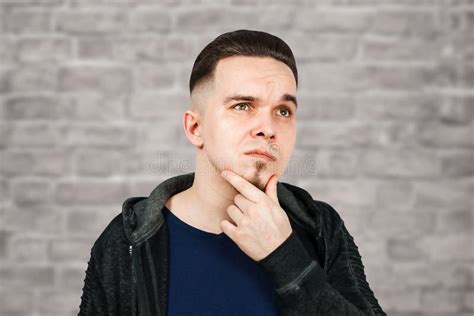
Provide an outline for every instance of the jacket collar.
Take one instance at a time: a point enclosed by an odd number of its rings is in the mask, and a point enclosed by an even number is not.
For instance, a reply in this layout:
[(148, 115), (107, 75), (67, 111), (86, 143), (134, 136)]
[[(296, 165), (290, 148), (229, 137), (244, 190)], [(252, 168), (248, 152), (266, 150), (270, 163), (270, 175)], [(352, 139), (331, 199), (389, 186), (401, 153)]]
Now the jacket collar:
[[(194, 172), (176, 176), (169, 178), (161, 183), (152, 191), (148, 197), (132, 197), (125, 200), (122, 206), (122, 212), (125, 234), (132, 245), (138, 246), (149, 238), (154, 234), (163, 226), (164, 220), (162, 209), (168, 199), (172, 196), (191, 187), (194, 180)], [(319, 211), (316, 207), (310, 194), (306, 191), (298, 187), (282, 182), (277, 182), (277, 194), (280, 205), (287, 213), (289, 217), (293, 219), (305, 229), (316, 233), (316, 238), (321, 236)]]

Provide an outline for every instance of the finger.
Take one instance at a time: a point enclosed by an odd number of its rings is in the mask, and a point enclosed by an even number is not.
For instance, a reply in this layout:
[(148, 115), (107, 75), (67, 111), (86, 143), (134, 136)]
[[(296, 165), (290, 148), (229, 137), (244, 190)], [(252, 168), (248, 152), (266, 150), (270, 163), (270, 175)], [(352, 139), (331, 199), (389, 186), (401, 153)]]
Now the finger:
[(236, 206), (232, 204), (227, 208), (227, 212), (230, 217), (234, 222), (238, 227), (240, 223), (242, 218), (244, 215), (242, 211)]
[(233, 240), (235, 240), (236, 233), (237, 227), (230, 222), (226, 220), (220, 222), (220, 226), (224, 233), (228, 236)]
[(243, 178), (239, 175), (229, 170), (224, 170), (221, 174), (232, 186), (244, 196), (248, 199), (253, 202), (257, 202), (265, 194), (252, 184)]
[(265, 189), (265, 193), (276, 203), (279, 204), (278, 196), (277, 193), (278, 175), (276, 174), (274, 174), (269, 180), (266, 185)]
[(251, 207), (255, 206), (255, 203), (251, 201), (245, 197), (241, 194), (237, 194), (234, 198), (234, 203), (243, 213), (247, 212), (250, 208)]

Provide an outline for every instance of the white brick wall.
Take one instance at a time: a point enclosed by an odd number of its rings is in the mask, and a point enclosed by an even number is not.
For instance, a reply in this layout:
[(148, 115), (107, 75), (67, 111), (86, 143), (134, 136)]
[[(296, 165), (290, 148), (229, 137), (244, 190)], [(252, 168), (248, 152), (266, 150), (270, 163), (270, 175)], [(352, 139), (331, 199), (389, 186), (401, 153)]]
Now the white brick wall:
[(188, 103), (188, 82), (192, 63), (204, 45), (223, 32), (243, 28), (265, 30), (283, 38), (294, 50), (300, 75), (297, 143), (292, 166), (282, 180), (307, 188), (314, 198), (326, 201), (338, 209), (361, 251), (369, 282), (384, 309), (392, 316), (474, 315), (474, 252), (473, 248), (474, 144), (474, 1), (468, 0), (292, 0), (220, 0), (0, 0), (0, 315), (77, 315), (89, 249), (110, 220), (119, 212), (124, 199), (133, 195), (146, 196), (164, 178), (193, 170), (194, 148), (185, 138), (180, 118)]

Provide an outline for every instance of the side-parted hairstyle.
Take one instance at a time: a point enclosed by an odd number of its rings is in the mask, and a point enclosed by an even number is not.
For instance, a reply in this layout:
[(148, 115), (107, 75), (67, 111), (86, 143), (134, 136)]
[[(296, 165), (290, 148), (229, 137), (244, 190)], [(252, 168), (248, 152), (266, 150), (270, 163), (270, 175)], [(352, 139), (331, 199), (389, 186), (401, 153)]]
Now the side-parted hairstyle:
[(213, 78), (216, 66), (219, 60), (227, 57), (236, 56), (263, 57), (271, 57), (286, 64), (292, 71), (296, 81), (296, 85), (298, 85), (298, 79), (296, 63), (292, 52), (290, 48), (283, 40), (278, 37), (262, 31), (248, 30), (243, 29), (225, 33), (217, 37), (204, 48), (197, 57), (194, 63), (191, 74), (189, 83), (190, 95), (196, 86), (201, 83)]

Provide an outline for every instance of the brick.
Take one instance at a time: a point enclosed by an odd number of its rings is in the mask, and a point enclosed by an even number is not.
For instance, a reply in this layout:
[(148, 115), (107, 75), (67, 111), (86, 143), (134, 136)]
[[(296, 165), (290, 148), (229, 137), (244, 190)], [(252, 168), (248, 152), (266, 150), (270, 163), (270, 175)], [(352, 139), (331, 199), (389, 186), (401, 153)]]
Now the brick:
[(314, 147), (340, 147), (344, 148), (363, 145), (368, 143), (368, 137), (369, 135), (366, 126), (358, 123), (352, 122), (341, 124), (343, 123), (322, 122), (317, 124), (317, 125), (304, 122), (298, 126), (297, 132), (299, 136), (300, 146), (311, 148)]
[[(358, 173), (359, 167), (359, 157), (358, 153), (354, 150), (350, 149), (351, 150), (322, 150), (318, 152), (316, 159), (319, 163), (318, 173), (318, 177), (325, 178), (351, 178), (355, 177)], [(301, 173), (302, 175), (307, 173)]]
[(451, 124), (466, 124), (474, 121), (474, 97), (470, 96), (452, 96), (443, 98), (440, 108), (440, 116), (441, 122), (448, 125)]
[(414, 184), (415, 200), (415, 208), (427, 208), (442, 211), (447, 210), (451, 211), (456, 210), (460, 210), (473, 209), (472, 193), (474, 188), (468, 181), (444, 179), (440, 179), (435, 182), (428, 181), (426, 182), (419, 182)]
[(75, 119), (82, 122), (87, 121), (113, 121), (123, 119), (125, 116), (125, 110), (128, 100), (128, 96), (122, 95), (105, 95), (101, 93), (79, 93), (66, 96), (63, 100), (64, 106), (71, 106), (75, 108)]
[(414, 196), (413, 192), (414, 188), (412, 183), (408, 180), (388, 180), (386, 181), (381, 181), (377, 182), (376, 189), (376, 201), (378, 209), (382, 209), (386, 211), (400, 211), (411, 210), (413, 206), (414, 202)]
[[(194, 42), (191, 37), (188, 38), (184, 36), (173, 37), (169, 36), (164, 38), (160, 38), (159, 42), (162, 48), (162, 59), (168, 61), (183, 61), (187, 62), (194, 59), (197, 52)], [(185, 69), (189, 72), (191, 70)]]
[(463, 308), (464, 310), (468, 310), (469, 312), (473, 312), (474, 310), (474, 292), (473, 290), (469, 290), (464, 293)]
[(454, 313), (459, 312), (462, 305), (463, 293), (465, 291), (458, 289), (428, 289), (422, 292), (421, 301), (422, 309), (427, 312), (448, 313)]
[(438, 117), (440, 110), (440, 105), (436, 97), (416, 93), (414, 94), (398, 94), (394, 95), (386, 94), (380, 94), (360, 96), (355, 98), (356, 111), (358, 120), (378, 121), (383, 120), (401, 120), (405, 122), (408, 120), (413, 121), (422, 121), (433, 120)]
[(124, 11), (106, 9), (96, 9), (92, 10), (84, 9), (77, 9), (73, 11), (59, 11), (55, 17), (55, 31), (74, 34), (106, 33), (114, 33), (123, 32), (128, 29), (128, 18)]
[[(268, 5), (265, 10), (261, 10), (258, 18), (256, 21), (256, 28), (262, 30), (271, 29), (275, 32), (285, 31), (293, 28), (295, 17), (296, 11), (294, 7), (290, 7), (288, 6), (284, 8), (274, 5)], [(282, 10), (284, 10), (285, 14), (281, 14)], [(276, 19), (276, 15), (278, 18)]]
[(52, 267), (40, 267), (42, 266), (34, 267), (27, 266), (23, 267), (7, 266), (2, 266), (0, 269), (0, 276), (1, 284), (6, 287), (34, 288), (37, 289), (45, 288), (53, 286), (54, 282), (54, 271)]
[(298, 95), (298, 102), (299, 105), (296, 113), (298, 121), (330, 120), (339, 121), (349, 120), (353, 118), (355, 111), (354, 98), (346, 96), (332, 95)]
[(185, 106), (190, 103), (189, 96), (183, 93), (166, 93), (144, 92), (132, 95), (130, 102), (130, 113), (131, 117), (146, 120), (156, 119), (160, 120), (165, 119), (181, 117), (186, 109)]
[(171, 65), (165, 64), (157, 66), (148, 64), (144, 64), (137, 67), (134, 74), (135, 74), (136, 88), (138, 91), (142, 90), (151, 90), (155, 91), (166, 90), (170, 90), (175, 83), (175, 79), (173, 75), (175, 67)]
[(454, 59), (462, 62), (463, 61), (468, 62), (474, 60), (474, 38), (471, 34), (467, 33), (468, 34), (453, 34), (449, 37), (448, 42), (449, 56)]
[(59, 87), (61, 91), (70, 92), (85, 92), (90, 91), (111, 94), (117, 94), (128, 93), (132, 87), (131, 74), (129, 69), (123, 67), (109, 66), (69, 66), (65, 67), (61, 67), (59, 71)]
[(68, 163), (71, 153), (61, 149), (39, 149), (35, 148), (34, 150), (30, 149), (22, 150), (8, 151), (3, 154), (2, 158), (4, 162), (0, 166), (0, 173), (10, 176), (27, 175), (54, 176), (65, 175), (70, 171), (69, 168)]
[(414, 37), (421, 37), (432, 38), (438, 36), (442, 31), (435, 15), (430, 11), (386, 10), (379, 10), (375, 16), (374, 14), (374, 19), (371, 31), (376, 34), (384, 35)]
[(446, 47), (444, 43), (440, 40), (414, 38), (368, 38), (363, 40), (361, 44), (361, 61), (374, 62), (391, 61), (404, 62), (408, 60), (411, 62), (421, 62), (426, 63), (431, 62), (435, 62), (442, 57), (443, 51)]
[[(191, 8), (178, 12), (174, 16), (176, 31), (184, 33), (191, 31), (193, 34), (204, 30), (211, 30), (215, 33), (221, 33), (233, 29), (241, 29), (252, 28), (252, 27), (258, 19), (258, 15), (256, 11), (250, 9), (250, 10), (239, 9), (227, 7), (224, 11), (222, 7), (212, 6), (207, 6), (209, 7)], [(225, 25), (225, 30), (221, 28)], [(232, 19), (228, 18), (232, 15)]]
[[(370, 227), (370, 231), (366, 232), (367, 235), (375, 237), (393, 239), (397, 236), (402, 236), (405, 238), (409, 238), (413, 241), (435, 231), (436, 220), (436, 216), (434, 212), (416, 209), (411, 212), (387, 211), (380, 209), (373, 213), (369, 219), (368, 227)], [(391, 256), (395, 256), (396, 260), (400, 260), (411, 256), (415, 259), (430, 258), (430, 253), (425, 254), (424, 244), (418, 245), (414, 244), (412, 249), (405, 249), (406, 242), (402, 241), (393, 241), (393, 249), (388, 249), (392, 246), (387, 245), (387, 250)], [(422, 253), (416, 258), (416, 248), (421, 249)], [(403, 254), (404, 249), (408, 252)]]
[[(322, 171), (319, 162), (319, 153), (312, 150), (303, 150), (301, 151), (295, 151), (288, 163), (287, 167), (285, 171), (285, 175), (291, 179), (297, 179), (306, 176), (315, 175), (319, 175)], [(326, 151), (326, 157), (332, 154), (332, 151)], [(283, 182), (293, 182), (289, 180), (285, 181)]]
[(35, 146), (33, 147), (52, 146), (58, 144), (60, 141), (60, 135), (58, 127), (51, 124), (45, 123), (39, 123), (25, 122), (20, 124), (20, 123), (8, 125), (5, 136), (6, 138), (5, 142), (10, 146)]
[(309, 64), (300, 72), (300, 89), (305, 92), (314, 91), (315, 87), (321, 92), (357, 92), (368, 91), (376, 89), (392, 91), (418, 91), (426, 87), (438, 87), (451, 82), (454, 76), (452, 67), (444, 66), (425, 66), (379, 65), (361, 65), (317, 64)]
[[(426, 262), (422, 261), (416, 262), (397, 262), (390, 271), (391, 278), (390, 279), (390, 284), (386, 284), (388, 287), (393, 286), (400, 289), (407, 288), (447, 288), (460, 288), (469, 286), (469, 279), (472, 271), (466, 263), (430, 263), (431, 269), (426, 269)], [(399, 282), (399, 280), (404, 280), (404, 282)]]
[(82, 36), (78, 38), (78, 55), (80, 59), (97, 59), (110, 60), (114, 58), (114, 49), (113, 42), (110, 38), (103, 36)]
[(469, 260), (474, 260), (474, 251), (472, 247), (473, 241), (471, 232), (466, 234), (453, 234), (445, 235), (441, 238), (435, 235), (431, 236), (424, 236), (421, 241), (421, 247), (428, 250), (431, 261), (444, 262), (453, 262)]
[(109, 211), (99, 207), (95, 208), (77, 207), (66, 213), (66, 224), (65, 228), (68, 234), (68, 235), (87, 236), (98, 236), (101, 232), (113, 218), (121, 212), (120, 208), (115, 210), (111, 208)]
[(57, 74), (57, 70), (54, 66), (46, 65), (23, 65), (16, 68), (9, 69), (0, 75), (0, 92), (40, 92), (55, 91), (57, 88), (57, 83), (58, 79)]
[[(183, 61), (187, 62), (196, 58), (197, 51), (195, 50), (194, 37), (185, 35), (179, 36), (156, 34), (154, 33), (149, 35), (139, 35), (131, 37), (125, 36), (115, 39), (110, 43), (113, 47), (113, 52), (114, 56), (117, 60), (130, 62), (131, 61), (147, 62), (164, 61), (167, 63), (171, 61)], [(189, 69), (187, 69), (187, 75), (189, 75)]]
[(159, 148), (159, 150), (154, 149), (153, 151), (145, 150), (141, 150), (131, 151), (127, 157), (128, 164), (126, 164), (127, 174), (134, 175), (160, 176), (164, 174), (179, 174), (188, 172), (192, 172), (195, 162), (195, 153), (185, 150)]
[(434, 158), (434, 154), (428, 150), (420, 150), (388, 149), (382, 150), (372, 149), (364, 152), (361, 161), (361, 169), (363, 174), (371, 177), (394, 178), (409, 178), (413, 179), (420, 178), (433, 178), (440, 175), (440, 161)]
[(63, 315), (75, 315), (79, 313), (79, 305), (81, 304), (80, 295), (77, 295), (77, 292), (54, 289), (54, 290), (41, 291), (39, 294), (38, 303), (38, 310), (41, 315), (52, 315), (56, 316)]
[(55, 119), (68, 118), (72, 117), (74, 109), (69, 105), (60, 103), (53, 95), (35, 95), (21, 96), (23, 95), (8, 97), (4, 99), (4, 117), (9, 120), (38, 119)]
[(429, 147), (440, 148), (438, 147), (447, 148), (456, 148), (461, 147), (470, 148), (474, 147), (474, 123), (466, 126), (452, 126), (434, 122), (432, 123), (427, 123), (420, 126), (419, 131), (418, 140), (420, 144)]
[(72, 42), (66, 38), (43, 37), (44, 38), (25, 38), (18, 41), (16, 56), (22, 62), (57, 62), (64, 61), (72, 57)]
[(442, 174), (451, 177), (469, 177), (474, 175), (474, 152), (469, 150), (462, 150), (464, 151), (457, 150), (452, 151), (444, 151), (440, 153)]
[(86, 262), (90, 255), (90, 250), (92, 246), (89, 239), (69, 238), (68, 239), (54, 240), (51, 241), (50, 247), (49, 258), (55, 262)]
[(6, 258), (8, 254), (7, 247), (9, 243), (11, 234), (10, 232), (4, 230), (0, 230), (0, 259), (2, 259)]
[(84, 284), (85, 272), (87, 266), (76, 267), (70, 266), (65, 266), (59, 270), (58, 275), (58, 283), (60, 288), (68, 292), (75, 293), (80, 293)]
[(154, 38), (146, 38), (137, 36), (130, 38), (121, 38), (113, 41), (113, 49), (114, 55), (118, 60), (123, 61), (131, 62), (132, 61), (152, 61), (161, 60), (164, 55), (164, 48), (161, 42), (161, 38), (158, 39)]
[(131, 15), (131, 27), (134, 31), (143, 32), (164, 32), (169, 32), (172, 24), (172, 20), (167, 10), (163, 9), (138, 8), (138, 9), (133, 11)]
[[(0, 34), (0, 41), (3, 45), (0, 45), (0, 60), (2, 60), (2, 63), (9, 64), (13, 63), (15, 61), (16, 57), (15, 51), (16, 47), (16, 39), (6, 36), (1, 36)], [(1, 9), (0, 11), (0, 20), (2, 20)], [(0, 25), (0, 33), (1, 31), (1, 23)]]
[(436, 229), (439, 234), (448, 234), (452, 232), (463, 233), (468, 233), (472, 231), (472, 224), (474, 220), (472, 209), (462, 210), (455, 210), (445, 212), (438, 214), (437, 223)]
[(10, 241), (10, 246), (9, 250), (10, 256), (15, 262), (33, 262), (37, 263), (46, 261), (48, 257), (48, 240), (35, 237), (16, 237)]
[(135, 146), (145, 149), (156, 148), (156, 144), (160, 144), (158, 149), (163, 150), (182, 148), (189, 145), (189, 142), (184, 134), (183, 127), (178, 124), (178, 119), (174, 119), (176, 120), (163, 122), (159, 124), (150, 124), (146, 122), (141, 123), (136, 132)]
[(110, 125), (84, 124), (82, 125), (75, 125), (61, 128), (61, 133), (63, 136), (64, 143), (72, 145), (80, 146), (108, 148), (123, 148), (131, 145), (133, 138), (133, 131), (130, 126)]
[(392, 237), (387, 240), (387, 249), (389, 258), (397, 262), (415, 261), (419, 261), (427, 258), (426, 250), (421, 248), (419, 244), (411, 238), (396, 237)]
[(7, 33), (24, 34), (30, 34), (47, 33), (52, 30), (52, 18), (51, 11), (25, 8), (23, 9), (18, 9), (9, 11), (5, 15), (4, 28)]
[[(0, 196), (1, 196), (3, 201), (7, 201), (9, 198), (10, 192), (10, 188), (9, 181), (1, 177), (0, 178)], [(1, 160), (3, 165), (5, 161), (3, 158), (3, 152), (0, 152), (0, 162)]]
[(65, 0), (1, 0), (0, 2), (1, 4), (18, 6), (27, 5), (49, 6), (54, 6), (63, 4)]
[(6, 208), (4, 216), (5, 222), (9, 223), (8, 228), (14, 231), (27, 231), (32, 234), (36, 233), (40, 233), (44, 236), (51, 236), (56, 234), (62, 230), (62, 217), (60, 212), (52, 206), (46, 205), (34, 205), (23, 208), (17, 206)]
[(348, 35), (322, 35), (304, 34), (306, 35), (294, 36), (289, 36), (287, 42), (293, 52), (298, 63), (302, 63), (312, 61), (324, 62), (347, 61), (351, 60), (355, 57), (357, 50), (357, 41), (356, 37)]
[(11, 189), (12, 193), (12, 198), (15, 203), (20, 206), (25, 207), (31, 205), (46, 204), (51, 201), (52, 189), (52, 184), (48, 180), (42, 179), (27, 178), (23, 178), (12, 181)]
[(460, 67), (459, 73), (460, 71), (459, 78), (460, 76), (458, 85), (462, 87), (467, 89), (471, 89), (474, 84), (474, 69), (473, 65), (465, 64)]
[(124, 154), (114, 150), (103, 150), (85, 149), (77, 152), (74, 160), (76, 173), (80, 175), (103, 176), (111, 175), (116, 174), (120, 174), (123, 170), (123, 165), (124, 163), (123, 158)]
[[(298, 185), (304, 188), (309, 192), (313, 192), (315, 199), (329, 202), (338, 212), (342, 212), (343, 207), (339, 208), (338, 205), (344, 205), (344, 207), (350, 209), (351, 212), (357, 212), (358, 209), (369, 209), (373, 207), (375, 199), (375, 186), (373, 182), (361, 181), (357, 182), (354, 186), (354, 182), (349, 180), (319, 180), (312, 179), (308, 180), (303, 180)], [(343, 195), (339, 194), (344, 191)]]
[[(421, 311), (421, 299), (422, 289), (414, 288), (415, 289), (393, 290), (389, 290), (379, 291), (378, 296), (383, 297), (384, 299), (383, 304), (380, 302), (384, 309), (387, 314), (393, 315), (397, 312), (403, 313), (415, 313)], [(405, 315), (407, 314), (400, 314)]]
[(405, 120), (397, 122), (398, 121), (391, 121), (375, 120), (371, 120), (377, 123), (372, 123), (367, 126), (368, 140), (370, 147), (381, 148), (387, 148), (390, 150), (403, 150), (403, 148), (413, 148), (418, 146), (417, 140), (419, 125)]
[(294, 27), (301, 30), (311, 32), (352, 33), (361, 33), (367, 30), (370, 25), (373, 18), (373, 12), (358, 10), (327, 10), (322, 9), (318, 10), (300, 10), (295, 14)]
[(127, 185), (124, 183), (113, 181), (82, 181), (78, 182), (62, 181), (58, 182), (55, 195), (57, 203), (64, 205), (99, 205), (109, 204), (120, 205), (128, 196)]
[(16, 289), (13, 291), (7, 288), (3, 288), (5, 289), (0, 289), (0, 306), (2, 306), (2, 315), (11, 316), (17, 316), (24, 315), (26, 311), (33, 310), (34, 302), (34, 291), (31, 289)]

